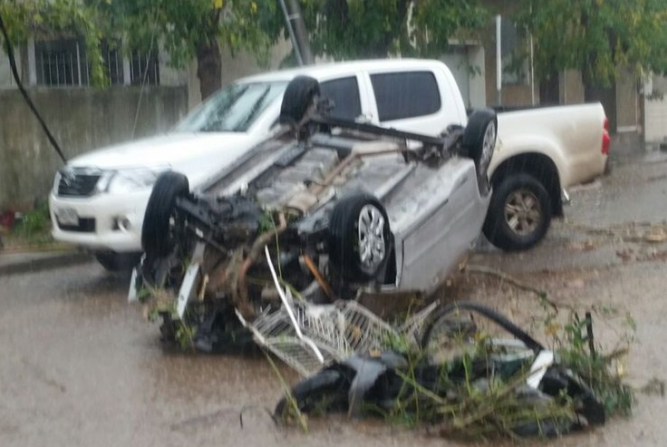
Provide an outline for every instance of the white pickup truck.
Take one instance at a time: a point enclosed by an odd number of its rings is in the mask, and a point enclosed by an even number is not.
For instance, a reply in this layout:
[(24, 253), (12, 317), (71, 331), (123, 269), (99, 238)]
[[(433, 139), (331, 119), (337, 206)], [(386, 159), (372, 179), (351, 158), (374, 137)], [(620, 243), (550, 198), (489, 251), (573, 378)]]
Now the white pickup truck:
[[(190, 114), (169, 134), (110, 147), (82, 155), (72, 160), (56, 175), (50, 201), (54, 238), (93, 252), (100, 263), (109, 270), (123, 269), (136, 260), (141, 248), (142, 223), (152, 185), (160, 173), (172, 169), (187, 174), (192, 189), (196, 189), (270, 134), (278, 117), (282, 96), (288, 82), (297, 75), (308, 75), (320, 81), (322, 95), (333, 101), (332, 116), (430, 135), (438, 135), (451, 125), (466, 126), (467, 116), (462, 98), (450, 70), (440, 61), (396, 59), (340, 63), (273, 72), (242, 79), (223, 89)], [(484, 229), (485, 236), (497, 246), (507, 250), (526, 249), (538, 243), (546, 234), (552, 216), (563, 215), (562, 191), (567, 187), (590, 180), (604, 172), (609, 146), (604, 110), (600, 104), (531, 109), (498, 114), (498, 141), (489, 172), (494, 190)]]

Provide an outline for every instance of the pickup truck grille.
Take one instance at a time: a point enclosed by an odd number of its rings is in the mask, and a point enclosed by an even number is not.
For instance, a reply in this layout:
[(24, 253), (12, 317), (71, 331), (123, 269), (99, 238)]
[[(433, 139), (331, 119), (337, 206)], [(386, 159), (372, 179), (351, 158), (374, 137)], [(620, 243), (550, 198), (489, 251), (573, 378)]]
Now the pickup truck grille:
[(93, 218), (80, 218), (78, 225), (65, 225), (61, 223), (56, 219), (57, 224), (59, 229), (63, 231), (83, 233), (96, 233), (96, 220)]
[(59, 196), (74, 197), (82, 197), (89, 196), (93, 193), (101, 175), (97, 173), (80, 173), (70, 171), (66, 173), (61, 173), (57, 191)]

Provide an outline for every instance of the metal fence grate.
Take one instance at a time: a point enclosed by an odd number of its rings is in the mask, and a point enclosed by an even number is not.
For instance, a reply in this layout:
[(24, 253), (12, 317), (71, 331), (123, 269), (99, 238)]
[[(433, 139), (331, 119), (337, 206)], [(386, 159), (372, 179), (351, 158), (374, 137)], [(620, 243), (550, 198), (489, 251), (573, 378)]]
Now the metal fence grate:
[(137, 51), (133, 51), (130, 60), (131, 85), (138, 85), (144, 84), (151, 85), (159, 85), (159, 65), (157, 56), (155, 50), (147, 54)]
[(51, 41), (41, 41), (35, 43), (35, 52), (37, 79), (37, 83), (41, 85), (54, 86), (65, 86), (88, 85), (88, 72), (87, 63), (84, 46), (80, 44), (79, 39), (60, 39)]
[[(37, 84), (56, 87), (65, 86), (90, 86), (90, 69), (83, 40), (79, 38), (67, 38), (47, 41), (41, 41), (35, 42), (35, 55), (37, 79)], [(146, 84), (153, 85), (159, 85), (159, 64), (157, 55), (153, 51), (150, 55), (134, 50), (127, 59), (122, 55), (119, 42), (112, 42), (102, 41), (101, 50), (107, 75), (111, 85), (122, 85), (126, 83), (125, 77), (129, 76), (129, 84), (136, 85)], [(130, 69), (125, 71), (128, 64)]]
[(103, 40), (101, 47), (102, 55), (104, 59), (107, 75), (111, 85), (124, 85), (124, 61), (120, 49), (120, 42), (114, 42), (110, 43)]

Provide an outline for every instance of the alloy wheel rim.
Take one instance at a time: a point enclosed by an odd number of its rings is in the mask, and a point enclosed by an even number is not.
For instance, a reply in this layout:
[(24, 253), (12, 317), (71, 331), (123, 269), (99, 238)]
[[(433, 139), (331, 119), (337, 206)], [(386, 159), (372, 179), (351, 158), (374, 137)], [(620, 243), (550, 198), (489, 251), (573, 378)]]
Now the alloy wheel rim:
[(490, 163), (492, 153), (495, 145), (496, 135), (496, 128), (492, 121), (487, 127), (483, 138), (482, 155), (480, 164), (485, 167)]
[(527, 189), (519, 189), (508, 196), (505, 203), (504, 214), (505, 220), (509, 228), (515, 233), (522, 236), (528, 235), (536, 231), (540, 224), (542, 219), (542, 210), (538, 199), (536, 195)]
[(378, 208), (373, 205), (365, 205), (360, 212), (358, 222), (358, 238), (360, 262), (365, 268), (372, 269), (376, 268), (381, 264), (385, 257), (386, 251), (386, 246), (384, 230), (385, 224), (385, 218)]

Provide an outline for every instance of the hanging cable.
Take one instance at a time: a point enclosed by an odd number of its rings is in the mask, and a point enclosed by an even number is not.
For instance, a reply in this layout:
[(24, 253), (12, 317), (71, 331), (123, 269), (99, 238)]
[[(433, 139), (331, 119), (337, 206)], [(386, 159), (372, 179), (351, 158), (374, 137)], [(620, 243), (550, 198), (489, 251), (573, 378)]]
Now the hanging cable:
[[(151, 63), (152, 54), (154, 47), (157, 23), (157, 17), (160, 10), (156, 10), (155, 17), (153, 21), (153, 26), (150, 43), (149, 50), (146, 60), (146, 67), (142, 77), (140, 93), (136, 110), (135, 115), (131, 138), (134, 139), (138, 122), (142, 100), (144, 93), (148, 74)], [(140, 56), (137, 60), (141, 60)]]
[(9, 60), (12, 74), (20, 92), (37, 119), (46, 135), (49, 141), (56, 151), (65, 165), (67, 160), (62, 151), (55, 138), (51, 133), (46, 124), (40, 115), (22, 83), (18, 74), (12, 46), (1, 14), (0, 15), (0, 30), (5, 40), (6, 50)]

